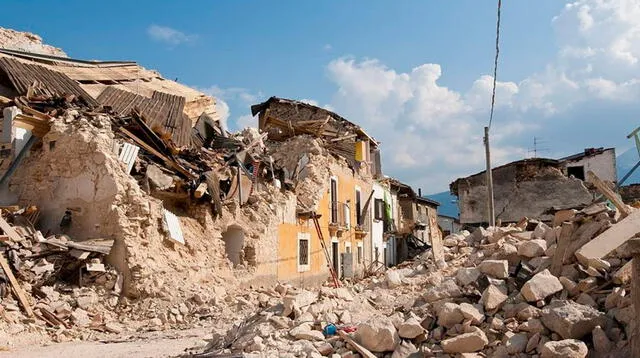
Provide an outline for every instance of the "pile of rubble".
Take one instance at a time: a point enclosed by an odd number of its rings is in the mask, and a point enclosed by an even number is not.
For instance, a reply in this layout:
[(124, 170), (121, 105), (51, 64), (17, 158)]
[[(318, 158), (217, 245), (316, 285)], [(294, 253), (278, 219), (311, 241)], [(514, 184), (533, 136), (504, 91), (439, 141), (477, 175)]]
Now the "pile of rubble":
[(506, 357), (510, 356), (567, 357), (601, 357), (628, 354), (634, 312), (629, 295), (630, 273), (624, 250), (615, 251), (600, 260), (597, 267), (584, 265), (576, 260), (575, 252), (625, 222), (615, 220), (621, 215), (602, 204), (594, 204), (580, 211), (565, 211), (557, 216), (557, 226), (551, 227), (535, 220), (526, 220), (504, 227), (493, 227), (449, 236), (444, 239), (446, 267), (439, 269), (429, 253), (386, 272), (385, 276), (371, 277), (349, 287), (333, 288), (323, 287), (318, 293), (284, 286), (249, 293), (238, 299), (238, 303), (254, 312), (249, 318), (238, 321), (228, 332), (217, 331), (211, 344), (202, 356), (245, 352), (244, 356), (314, 357), (418, 357), (425, 356)]

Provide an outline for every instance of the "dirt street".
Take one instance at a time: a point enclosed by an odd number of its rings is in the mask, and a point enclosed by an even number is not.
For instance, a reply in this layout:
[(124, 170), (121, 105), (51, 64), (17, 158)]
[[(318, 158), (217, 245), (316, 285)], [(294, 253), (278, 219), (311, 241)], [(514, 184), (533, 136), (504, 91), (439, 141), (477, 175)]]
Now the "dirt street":
[(211, 330), (207, 328), (198, 328), (189, 330), (177, 331), (149, 332), (134, 338), (117, 342), (85, 342), (81, 341), (69, 342), (37, 347), (24, 346), (11, 351), (0, 352), (0, 357), (19, 357), (23, 358), (38, 357), (58, 358), (75, 357), (92, 357), (97, 358), (104, 357), (115, 358), (119, 357), (136, 358), (159, 357), (175, 357), (193, 349), (200, 350), (208, 343), (204, 340), (211, 336)]

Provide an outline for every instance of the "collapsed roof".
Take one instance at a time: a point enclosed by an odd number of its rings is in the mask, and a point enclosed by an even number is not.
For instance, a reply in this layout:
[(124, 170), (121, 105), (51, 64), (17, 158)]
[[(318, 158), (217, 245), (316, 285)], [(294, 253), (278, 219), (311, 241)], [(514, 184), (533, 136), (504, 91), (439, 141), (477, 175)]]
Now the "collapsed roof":
[(178, 147), (190, 146), (192, 139), (191, 128), (201, 115), (206, 114), (215, 122), (220, 119), (215, 110), (215, 99), (180, 83), (162, 78), (158, 72), (148, 70), (131, 61), (88, 61), (50, 55), (4, 49), (0, 49), (0, 95), (8, 97), (41, 95), (46, 97), (57, 96), (73, 96), (89, 107), (96, 108), (100, 106), (109, 107), (117, 114), (128, 115), (135, 107), (149, 120), (151, 127), (170, 137), (174, 144)]

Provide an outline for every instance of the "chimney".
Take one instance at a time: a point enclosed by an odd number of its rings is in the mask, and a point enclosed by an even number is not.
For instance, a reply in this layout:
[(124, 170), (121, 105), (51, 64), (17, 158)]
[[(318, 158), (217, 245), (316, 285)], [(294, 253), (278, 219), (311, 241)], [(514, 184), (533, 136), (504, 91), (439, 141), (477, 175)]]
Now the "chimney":
[(421, 188), (418, 188), (418, 197), (422, 197)]

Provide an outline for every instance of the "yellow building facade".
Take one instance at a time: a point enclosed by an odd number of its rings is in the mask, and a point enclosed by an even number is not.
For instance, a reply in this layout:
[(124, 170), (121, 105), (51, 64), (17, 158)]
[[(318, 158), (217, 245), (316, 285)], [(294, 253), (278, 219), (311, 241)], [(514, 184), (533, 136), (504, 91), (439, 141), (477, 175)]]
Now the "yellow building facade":
[(322, 197), (317, 207), (318, 221), (326, 249), (326, 254), (321, 244), (321, 238), (312, 219), (305, 213), (298, 216), (296, 224), (282, 223), (278, 229), (278, 260), (277, 277), (279, 281), (289, 282), (301, 286), (315, 285), (330, 278), (329, 265), (333, 266), (340, 279), (360, 275), (371, 261), (369, 224), (370, 216), (366, 214), (372, 209), (371, 205), (365, 206), (372, 189), (372, 181), (355, 178), (351, 170), (338, 170), (331, 172)]

